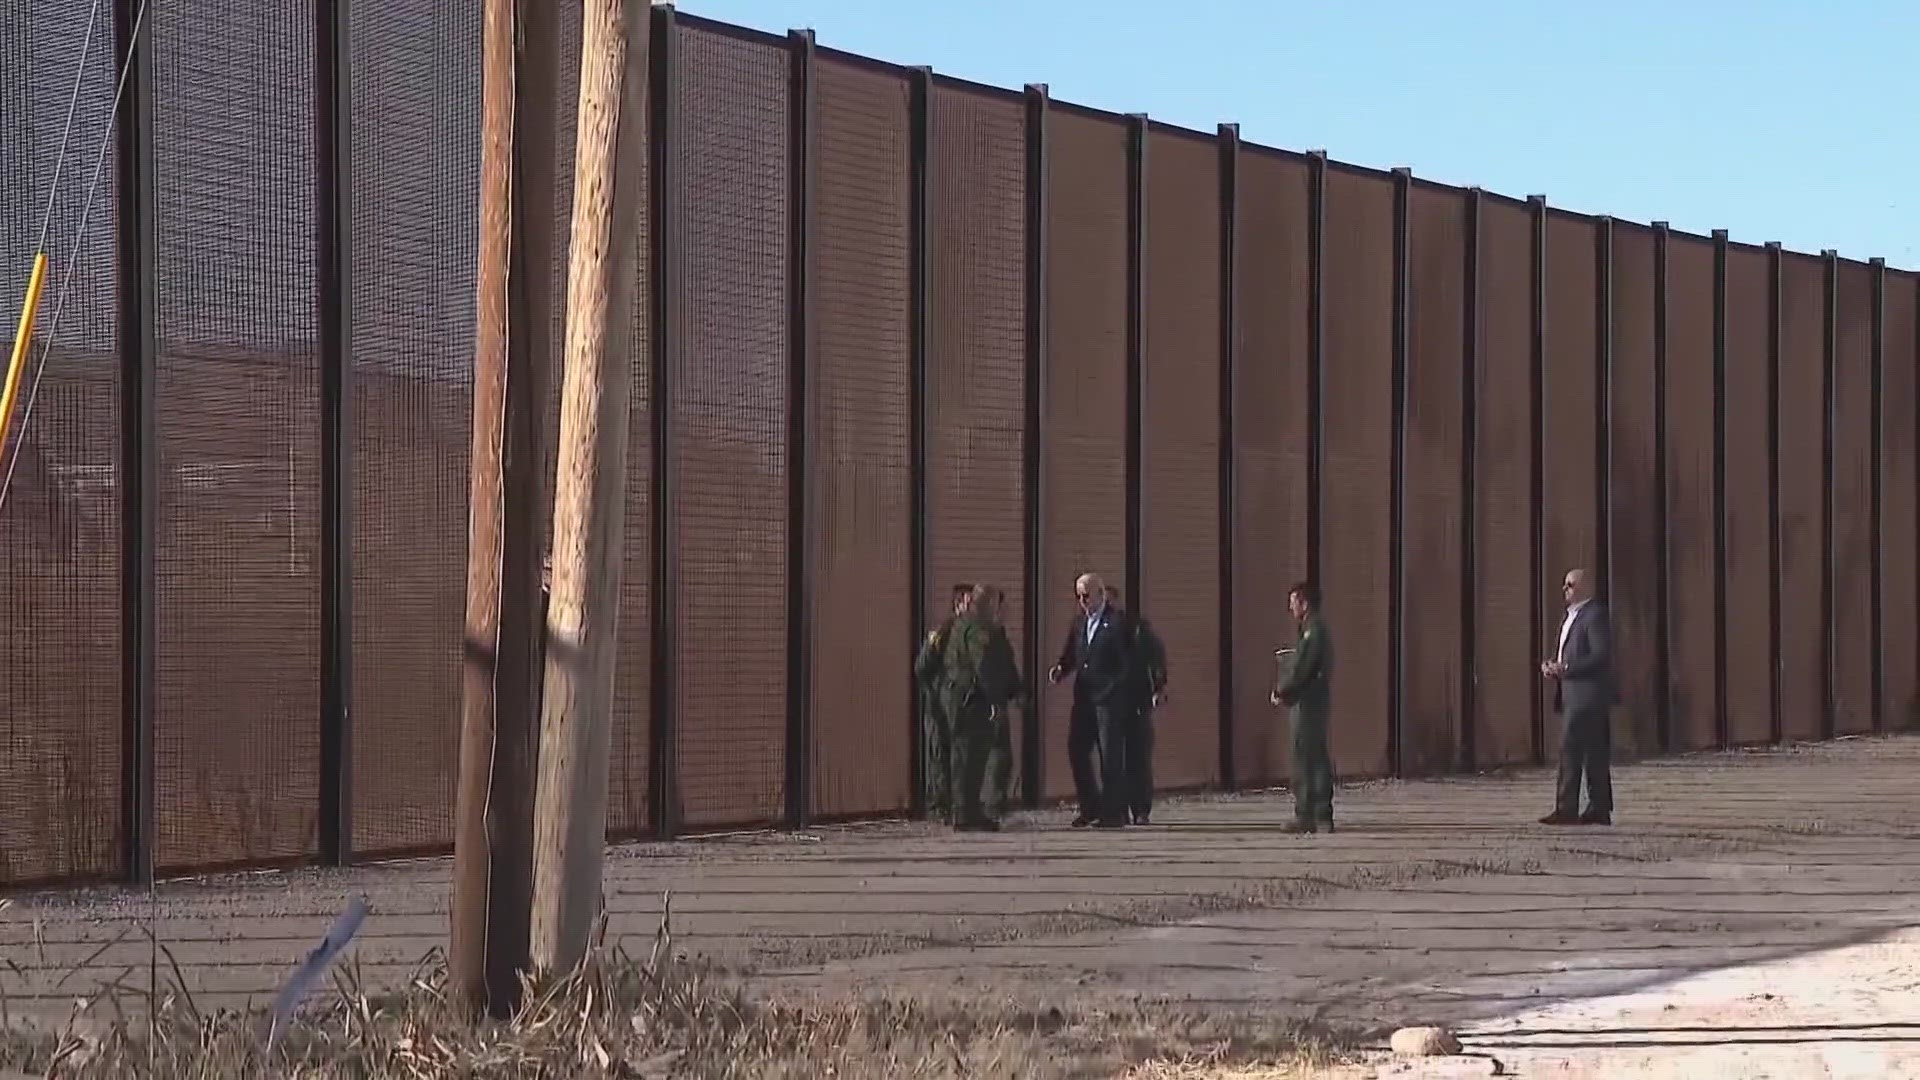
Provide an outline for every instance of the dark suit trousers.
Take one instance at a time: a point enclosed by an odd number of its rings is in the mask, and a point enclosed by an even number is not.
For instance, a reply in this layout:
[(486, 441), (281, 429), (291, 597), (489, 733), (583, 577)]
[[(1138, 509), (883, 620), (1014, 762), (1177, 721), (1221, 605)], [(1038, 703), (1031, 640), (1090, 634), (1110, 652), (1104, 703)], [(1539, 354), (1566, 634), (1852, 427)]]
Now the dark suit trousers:
[(1587, 810), (1595, 814), (1610, 815), (1613, 808), (1613, 795), (1610, 776), (1610, 718), (1608, 708), (1601, 706), (1579, 709), (1566, 714), (1559, 764), (1555, 809), (1557, 813), (1570, 816), (1580, 813), (1579, 801), (1583, 776), (1586, 784), (1588, 799)]
[(1076, 692), (1071, 716), (1068, 748), (1080, 813), (1085, 818), (1120, 820), (1126, 813), (1128, 781), (1125, 752), (1130, 719), (1117, 696), (1101, 702), (1093, 701)]
[(1143, 816), (1151, 813), (1154, 788), (1152, 764), (1154, 738), (1153, 721), (1153, 709), (1150, 704), (1143, 704), (1137, 708), (1129, 709), (1124, 761), (1127, 772), (1127, 809), (1135, 815)]

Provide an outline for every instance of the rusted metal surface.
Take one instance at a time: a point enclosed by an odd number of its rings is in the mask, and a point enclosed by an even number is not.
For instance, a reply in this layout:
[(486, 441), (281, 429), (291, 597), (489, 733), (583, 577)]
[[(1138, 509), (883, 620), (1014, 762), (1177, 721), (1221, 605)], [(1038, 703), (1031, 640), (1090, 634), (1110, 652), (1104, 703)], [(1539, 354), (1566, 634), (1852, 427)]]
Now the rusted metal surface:
[[(317, 853), (319, 750), (319, 451), (316, 248), (312, 83), (313, 17), (310, 2), (251, 10), (243, 19), (217, 4), (158, 5), (150, 14), (155, 77), (159, 358), (156, 383), (158, 482), (156, 716), (157, 865), (162, 871), (304, 859)], [(227, 120), (243, 109), (258, 121), (238, 126)], [(203, 33), (210, 21), (224, 26), (217, 39)]]
[[(1535, 587), (1547, 640), (1541, 646), (1550, 656), (1565, 614), (1565, 598), (1559, 586), (1570, 568), (1581, 567), (1605, 576), (1596, 562), (1601, 552), (1598, 456), (1600, 449), (1596, 402), (1598, 365), (1596, 227), (1591, 219), (1549, 210), (1546, 237), (1542, 426), (1542, 577)], [(1547, 759), (1556, 760), (1560, 729), (1549, 694), (1546, 700), (1545, 741)]]
[(1275, 672), (1274, 649), (1293, 643), (1296, 633), (1286, 607), (1287, 588), (1307, 573), (1307, 401), (1310, 179), (1307, 164), (1300, 158), (1249, 148), (1240, 157), (1237, 325), (1239, 330), (1235, 435), (1236, 470), (1235, 739), (1236, 775), (1243, 787), (1284, 780), (1291, 766), (1285, 715), (1268, 703)]
[(1179, 789), (1215, 784), (1219, 770), (1219, 555), (1220, 247), (1219, 150), (1212, 139), (1156, 130), (1148, 136), (1145, 255), (1147, 268), (1143, 386), (1143, 545), (1138, 610), (1149, 619), (1168, 649), (1171, 696), (1155, 716), (1154, 779), (1158, 786)]
[[(1017, 656), (1026, 656), (1023, 510), (1025, 497), (1022, 452), (1025, 392), (1026, 263), (1024, 102), (1016, 96), (992, 94), (941, 84), (933, 91), (930, 188), (931, 302), (928, 347), (928, 542), (927, 619), (935, 626), (947, 613), (952, 584), (989, 582), (1008, 592), (1003, 614)], [(1013, 776), (1020, 776), (1021, 739), (1015, 738)]]
[(1817, 258), (1789, 253), (1781, 257), (1778, 430), (1779, 450), (1778, 531), (1781, 617), (1780, 705), (1782, 733), (1787, 739), (1817, 739), (1822, 731), (1824, 630), (1821, 625), (1823, 564), (1822, 541), (1825, 525), (1822, 443), (1825, 419), (1822, 415), (1825, 287), (1823, 267)]
[[(1042, 656), (1051, 664), (1075, 615), (1072, 585), (1077, 574), (1092, 571), (1125, 590), (1124, 509), (1126, 420), (1127, 220), (1127, 132), (1122, 120), (1057, 107), (1050, 119), (1050, 150), (1047, 299), (1050, 308), (1043, 401), (1045, 491)], [(1074, 791), (1066, 750), (1072, 691), (1066, 683), (1046, 695), (1042, 735), (1042, 786), (1045, 797), (1065, 797)]]
[(906, 636), (912, 587), (909, 559), (911, 498), (910, 455), (909, 88), (906, 76), (823, 58), (818, 67), (816, 221), (808, 276), (818, 305), (808, 369), (808, 559), (811, 577), (811, 763), (813, 811), (828, 817), (900, 812), (909, 804), (912, 749), (903, 720), (913, 708), (906, 672), (918, 642)]
[(1480, 296), (1475, 445), (1475, 546), (1476, 626), (1475, 763), (1482, 767), (1523, 762), (1531, 756), (1532, 683), (1544, 644), (1530, 640), (1535, 590), (1528, 570), (1531, 560), (1531, 433), (1534, 421), (1529, 393), (1531, 315), (1528, 300), (1531, 275), (1531, 223), (1526, 206), (1491, 198), (1484, 202), (1479, 243)]
[(1920, 303), (1920, 277), (1890, 270), (1884, 282), (1883, 348), (1879, 402), (1881, 416), (1881, 688), (1884, 728), (1898, 730), (1920, 727), (1920, 626), (1916, 626), (1916, 613), (1920, 608), (1920, 575), (1916, 575), (1916, 559), (1920, 557), (1920, 521), (1916, 521), (1916, 506), (1920, 501), (1920, 468), (1916, 468), (1916, 424), (1920, 424), (1920, 387), (1916, 383), (1916, 368), (1920, 366), (1920, 323), (1916, 319), (1916, 305)]
[(1614, 631), (1621, 700), (1614, 724), (1620, 747), (1628, 754), (1655, 752), (1658, 710), (1655, 663), (1660, 512), (1657, 504), (1654, 354), (1654, 240), (1644, 227), (1615, 223), (1612, 259), (1612, 351), (1609, 386), (1611, 534), (1608, 596)]
[(1337, 776), (1380, 776), (1388, 770), (1388, 564), (1394, 539), (1390, 534), (1392, 393), (1393, 187), (1389, 177), (1332, 169), (1328, 178), (1325, 269), (1326, 323), (1322, 399), (1325, 454), (1321, 495), (1323, 509), (1322, 588), (1337, 649), (1333, 691), (1332, 749)]
[(1710, 240), (1674, 233), (1669, 240), (1665, 380), (1665, 513), (1668, 566), (1669, 728), (1673, 749), (1700, 749), (1716, 743), (1716, 682), (1714, 512), (1714, 251)]
[(1464, 747), (1461, 684), (1466, 669), (1462, 637), (1463, 571), (1464, 366), (1467, 361), (1466, 332), (1468, 207), (1464, 191), (1418, 184), (1410, 192), (1409, 359), (1405, 440), (1405, 507), (1403, 544), (1408, 586), (1403, 597), (1405, 693), (1402, 702), (1402, 767), (1408, 773), (1437, 772), (1458, 764)]
[(1832, 515), (1829, 567), (1832, 621), (1830, 643), (1833, 734), (1858, 734), (1872, 729), (1875, 657), (1873, 637), (1873, 606), (1874, 600), (1872, 510), (1873, 433), (1872, 418), (1875, 390), (1872, 380), (1872, 269), (1865, 264), (1841, 259), (1837, 265), (1833, 369), (1832, 471), (1827, 481)]
[(1722, 565), (1726, 594), (1726, 706), (1728, 742), (1737, 745), (1763, 743), (1771, 739), (1772, 602), (1770, 584), (1770, 482), (1768, 453), (1771, 281), (1768, 253), (1763, 249), (1733, 245), (1726, 260), (1724, 404), (1724, 526), (1726, 557)]
[[(10, 285), (0, 292), (0, 318), (9, 346), (21, 312), (23, 272), (33, 258), (42, 214), (51, 206), (48, 250), (53, 269), (39, 320), (41, 344), (53, 331), (58, 282), (71, 267), (73, 284), (29, 422), (17, 415), (0, 461), (15, 470), (0, 516), (0, 671), (0, 823), (0, 884), (99, 880), (114, 874), (123, 863), (120, 454), (121, 387), (116, 362), (123, 346), (116, 315), (117, 271), (113, 180), (119, 155), (111, 147), (102, 168), (103, 186), (85, 232), (79, 231), (85, 185), (65, 179), (57, 191), (51, 185), (62, 126), (79, 54), (74, 46), (89, 24), (89, 2), (60, 0), (45, 4), (9, 6), (0, 16), (0, 114), (25, 124), (0, 143), (0, 165), (15, 185), (0, 216), (0, 263)], [(111, 50), (96, 49), (82, 68), (71, 140), (89, 162), (112, 128), (115, 67)], [(78, 172), (70, 149), (66, 177)]]
[(695, 828), (772, 822), (782, 811), (785, 786), (787, 689), (787, 432), (789, 191), (788, 56), (780, 46), (687, 27), (678, 30), (682, 62), (675, 110), (681, 136), (670, 206), (682, 230), (680, 316), (685, 338), (672, 344), (669, 410), (672, 418), (678, 600), (675, 629), (675, 764), (684, 823)]

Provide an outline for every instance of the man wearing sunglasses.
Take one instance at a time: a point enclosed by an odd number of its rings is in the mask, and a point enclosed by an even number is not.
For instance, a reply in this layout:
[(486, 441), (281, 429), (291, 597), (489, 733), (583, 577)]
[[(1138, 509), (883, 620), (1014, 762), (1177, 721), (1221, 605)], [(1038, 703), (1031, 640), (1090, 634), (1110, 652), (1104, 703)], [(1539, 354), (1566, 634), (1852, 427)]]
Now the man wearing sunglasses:
[(1075, 679), (1068, 749), (1080, 808), (1073, 827), (1124, 828), (1128, 822), (1127, 726), (1133, 714), (1130, 694), (1134, 660), (1131, 650), (1135, 637), (1130, 617), (1109, 605), (1103, 583), (1098, 574), (1086, 573), (1075, 580), (1074, 593), (1079, 613), (1071, 624), (1058, 661), (1049, 673), (1049, 680), (1056, 685), (1071, 673)]
[[(1541, 663), (1541, 674), (1555, 683), (1554, 707), (1564, 724), (1554, 811), (1540, 821), (1548, 825), (1610, 825), (1613, 802), (1610, 775), (1610, 710), (1616, 699), (1610, 647), (1610, 631), (1604, 606), (1594, 599), (1591, 575), (1582, 568), (1568, 571), (1561, 585), (1568, 611), (1561, 625), (1554, 657)], [(1584, 812), (1578, 808), (1583, 775), (1586, 783), (1588, 801)]]

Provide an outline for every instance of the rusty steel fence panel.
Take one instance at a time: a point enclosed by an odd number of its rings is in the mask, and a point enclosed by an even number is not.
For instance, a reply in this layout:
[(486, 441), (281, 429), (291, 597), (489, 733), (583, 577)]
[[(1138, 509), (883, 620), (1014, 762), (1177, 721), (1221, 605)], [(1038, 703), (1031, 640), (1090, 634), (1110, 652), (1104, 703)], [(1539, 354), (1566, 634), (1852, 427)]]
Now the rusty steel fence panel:
[[(1557, 648), (1559, 628), (1565, 616), (1565, 598), (1560, 587), (1568, 570), (1578, 567), (1600, 573), (1596, 562), (1600, 554), (1599, 425), (1596, 401), (1599, 357), (1596, 227), (1592, 219), (1550, 210), (1546, 222), (1544, 341), (1542, 384), (1542, 579), (1535, 585), (1546, 639), (1540, 646), (1550, 656)], [(1552, 712), (1551, 687), (1546, 697), (1545, 757), (1557, 761), (1560, 727)]]
[(1337, 776), (1381, 776), (1390, 769), (1388, 668), (1390, 625), (1391, 491), (1393, 408), (1394, 189), (1389, 177), (1329, 168), (1326, 185), (1323, 301), (1325, 314), (1321, 404), (1323, 440), (1321, 582), (1337, 651), (1333, 695), (1341, 721), (1332, 724), (1332, 753)]
[[(1026, 175), (1025, 104), (1019, 97), (936, 83), (931, 102), (930, 221), (930, 307), (928, 318), (926, 534), (928, 553), (925, 611), (932, 629), (949, 611), (949, 588), (956, 583), (991, 583), (1007, 591), (1003, 617), (1017, 657), (1026, 657), (1023, 445), (1026, 385)], [(1010, 777), (1022, 777), (1022, 739), (1014, 738)]]
[(1770, 512), (1769, 393), (1772, 294), (1769, 254), (1763, 249), (1732, 245), (1726, 255), (1723, 401), (1725, 438), (1723, 449), (1725, 559), (1722, 565), (1726, 610), (1725, 640), (1727, 741), (1733, 745), (1759, 744), (1771, 740), (1772, 706), (1772, 629)]
[(1874, 448), (1872, 418), (1875, 406), (1871, 348), (1873, 332), (1872, 268), (1856, 261), (1837, 260), (1832, 338), (1831, 469), (1826, 488), (1831, 507), (1829, 572), (1831, 605), (1830, 639), (1832, 734), (1857, 734), (1872, 730), (1875, 681), (1873, 552), (1876, 541), (1872, 531)]
[(1609, 424), (1610, 564), (1606, 584), (1613, 626), (1620, 704), (1614, 727), (1618, 746), (1628, 755), (1645, 755), (1658, 751), (1658, 586), (1661, 541), (1656, 420), (1659, 389), (1655, 376), (1655, 245), (1652, 233), (1644, 227), (1615, 222), (1612, 240), (1612, 278), (1611, 361), (1609, 367)]
[(351, 7), (352, 183), (350, 342), (353, 591), (352, 672), (354, 850), (361, 855), (427, 851), (451, 846), (459, 738), (477, 240), (475, 216), (451, 209), (478, 205), (481, 15), (459, 6), (360, 5)]
[(1474, 764), (1486, 767), (1526, 762), (1532, 755), (1533, 682), (1543, 643), (1532, 641), (1534, 586), (1532, 579), (1532, 468), (1531, 335), (1532, 221), (1527, 206), (1488, 196), (1482, 204), (1479, 244), (1479, 295), (1474, 448), (1475, 658)]
[(677, 28), (680, 65), (673, 108), (680, 136), (668, 205), (681, 230), (679, 288), (681, 339), (671, 344), (669, 394), (678, 601), (674, 617), (675, 759), (682, 822), (693, 828), (772, 822), (781, 814), (785, 788), (787, 712), (787, 563), (789, 308), (789, 139), (788, 54), (782, 46), (689, 27)]
[(902, 811), (909, 806), (912, 750), (903, 721), (913, 708), (907, 679), (916, 643), (903, 632), (911, 620), (911, 486), (909, 86), (904, 75), (822, 57), (818, 63), (814, 228), (809, 275), (816, 311), (808, 357), (807, 554), (811, 579), (811, 750), (813, 811), (831, 818)]
[(1308, 382), (1308, 330), (1311, 175), (1304, 159), (1252, 147), (1243, 147), (1239, 162), (1236, 314), (1238, 341), (1235, 381), (1235, 551), (1238, 564), (1233, 661), (1236, 777), (1242, 786), (1255, 787), (1286, 779), (1292, 755), (1284, 715), (1268, 703), (1276, 672), (1275, 649), (1292, 644), (1297, 634), (1286, 608), (1285, 590), (1307, 574)]
[[(0, 751), (0, 887), (104, 879), (122, 866), (121, 621), (119, 483), (120, 337), (117, 319), (117, 153), (109, 146), (92, 212), (81, 230), (93, 157), (111, 130), (116, 67), (112, 49), (95, 48), (82, 67), (79, 47), (90, 17), (88, 2), (55, 0), (47, 3), (8, 5), (0, 14), (0, 177), (10, 195), (0, 211), (0, 269), (9, 285), (0, 293), (0, 323), (11, 346), (43, 217), (50, 210), (46, 247), (50, 262), (34, 357), (49, 349), (30, 417), (23, 397), (2, 459), (14, 470), (0, 519)], [(66, 167), (57, 188), (53, 181), (76, 68), (80, 82)], [(57, 325), (52, 319), (64, 287), (66, 300)]]
[[(1048, 259), (1046, 293), (1049, 311), (1043, 394), (1044, 552), (1042, 657), (1050, 663), (1065, 640), (1075, 613), (1071, 589), (1076, 575), (1092, 570), (1129, 593), (1133, 583), (1124, 580), (1127, 388), (1128, 137), (1124, 121), (1056, 106), (1049, 117)], [(1072, 697), (1069, 684), (1044, 696), (1042, 795), (1051, 799), (1074, 793), (1066, 749)]]
[(1915, 372), (1920, 363), (1920, 320), (1916, 319), (1920, 277), (1888, 270), (1883, 286), (1882, 357), (1879, 402), (1881, 413), (1881, 530), (1880, 534), (1881, 694), (1884, 727), (1890, 730), (1912, 730), (1920, 726), (1920, 683), (1915, 674), (1920, 665), (1920, 626), (1916, 626), (1916, 612), (1920, 607), (1920, 575), (1916, 575), (1916, 559), (1920, 557), (1920, 469), (1916, 463), (1916, 425), (1920, 423), (1920, 391)]
[[(656, 831), (660, 824), (653, 819), (653, 670), (655, 493), (653, 344), (660, 329), (653, 326), (654, 223), (650, 209), (615, 226), (632, 231), (635, 256), (629, 295), (628, 332), (611, 340), (631, 343), (623, 524), (623, 542), (610, 741), (607, 829), (609, 837), (630, 837)], [(637, 155), (641, 171), (638, 181), (652, 187), (653, 154)], [(648, 77), (654, 87), (660, 84), (650, 68), (658, 50), (648, 55)]]
[(1825, 272), (1818, 258), (1786, 252), (1781, 256), (1779, 389), (1778, 398), (1778, 506), (1779, 592), (1782, 615), (1779, 664), (1781, 729), (1785, 738), (1799, 740), (1819, 738), (1824, 727), (1825, 703), (1823, 682), (1825, 634), (1821, 619), (1824, 584), (1825, 483), (1823, 457), (1825, 418), (1819, 405), (1824, 399)]
[(1468, 203), (1465, 191), (1416, 183), (1409, 193), (1410, 263), (1404, 477), (1403, 557), (1411, 580), (1403, 595), (1404, 688), (1401, 723), (1402, 771), (1411, 774), (1439, 772), (1460, 764), (1464, 747), (1462, 681), (1467, 669), (1462, 634), (1465, 579), (1463, 563), (1466, 338)]
[(1714, 391), (1715, 255), (1710, 240), (1675, 233), (1668, 240), (1665, 375), (1665, 510), (1668, 571), (1668, 707), (1670, 749), (1697, 749), (1716, 745), (1718, 704), (1716, 691), (1717, 651), (1715, 616), (1716, 567), (1714, 545)]
[(319, 397), (312, 2), (238, 7), (213, 0), (191, 0), (151, 10), (158, 265), (156, 647), (156, 865), (164, 871), (304, 859), (317, 853), (319, 749)]
[(1221, 359), (1220, 151), (1214, 139), (1155, 129), (1148, 135), (1145, 252), (1145, 348), (1142, 381), (1142, 550), (1136, 609), (1148, 618), (1167, 649), (1170, 697), (1155, 715), (1154, 781), (1163, 790), (1211, 786), (1219, 780), (1220, 622), (1219, 504)]

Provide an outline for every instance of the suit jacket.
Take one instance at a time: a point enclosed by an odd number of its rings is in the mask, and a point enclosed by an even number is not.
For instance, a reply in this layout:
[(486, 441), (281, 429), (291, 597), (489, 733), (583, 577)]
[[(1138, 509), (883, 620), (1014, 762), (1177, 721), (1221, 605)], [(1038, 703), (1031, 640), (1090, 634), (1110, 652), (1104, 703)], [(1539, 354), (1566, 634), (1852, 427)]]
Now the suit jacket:
[(1581, 607), (1568, 630), (1564, 647), (1560, 652), (1560, 658), (1566, 665), (1566, 671), (1556, 683), (1555, 709), (1565, 714), (1610, 708), (1617, 701), (1617, 692), (1612, 662), (1609, 618), (1604, 606), (1597, 600), (1591, 600)]
[(1099, 613), (1100, 624), (1090, 641), (1087, 636), (1087, 615), (1083, 613), (1072, 621), (1057, 664), (1063, 674), (1073, 673), (1076, 698), (1100, 705), (1119, 700), (1127, 694), (1134, 676), (1133, 646), (1135, 638), (1134, 620), (1124, 612), (1109, 606)]

